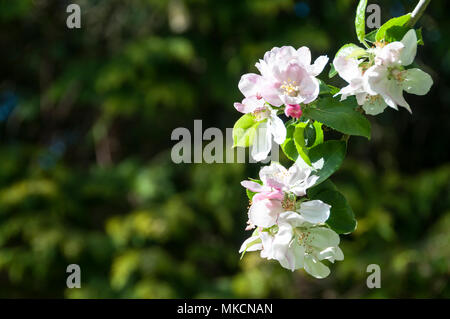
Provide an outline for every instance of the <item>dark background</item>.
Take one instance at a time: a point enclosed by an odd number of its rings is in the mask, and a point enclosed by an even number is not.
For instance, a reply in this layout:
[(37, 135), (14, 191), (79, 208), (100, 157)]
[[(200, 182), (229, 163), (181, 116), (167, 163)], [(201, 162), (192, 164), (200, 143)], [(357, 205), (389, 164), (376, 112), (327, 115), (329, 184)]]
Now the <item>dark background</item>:
[[(0, 297), (134, 298), (269, 297), (293, 298), (404, 297), (450, 297), (450, 175), (449, 152), (450, 94), (449, 1), (433, 0), (418, 25), (423, 27), (424, 46), (419, 47), (416, 62), (434, 78), (434, 85), (427, 96), (406, 96), (414, 113), (387, 109), (382, 115), (371, 118), (373, 139), (351, 138), (346, 163), (332, 178), (350, 202), (358, 220), (357, 232), (341, 238), (345, 260), (332, 266), (332, 273), (327, 279), (317, 280), (300, 271), (290, 273), (274, 261), (262, 260), (257, 253), (249, 253), (240, 262), (238, 248), (249, 233), (244, 231), (248, 202), (240, 181), (258, 173), (259, 164), (173, 164), (170, 157), (172, 130), (178, 127), (193, 129), (194, 118), (203, 120), (203, 127), (231, 128), (240, 115), (232, 106), (242, 98), (237, 86), (241, 74), (257, 71), (253, 64), (275, 45), (310, 46), (314, 58), (326, 53), (331, 59), (342, 44), (356, 41), (353, 22), (357, 1), (344, 0), (332, 1), (249, 0), (235, 1), (179, 0), (86, 0), (82, 1), (0, 0)], [(412, 11), (417, 1), (376, 1), (382, 8), (382, 21)], [(66, 6), (73, 2), (82, 6), (82, 28), (70, 30), (66, 27)], [(81, 265), (82, 289), (66, 288), (66, 266), (73, 263)], [(368, 264), (380, 264), (382, 276), (381, 288), (370, 290), (366, 285)], [(341, 86), (346, 84), (337, 77), (329, 83)], [(327, 81), (328, 66), (320, 77)]]

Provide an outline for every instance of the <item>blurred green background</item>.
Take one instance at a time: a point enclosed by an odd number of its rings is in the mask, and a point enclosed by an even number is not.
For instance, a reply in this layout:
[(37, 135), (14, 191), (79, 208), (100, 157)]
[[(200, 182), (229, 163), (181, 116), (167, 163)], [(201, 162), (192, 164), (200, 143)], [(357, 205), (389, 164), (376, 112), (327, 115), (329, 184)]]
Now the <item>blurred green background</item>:
[[(407, 96), (414, 112), (387, 110), (380, 116), (371, 117), (373, 139), (351, 138), (346, 163), (332, 179), (349, 199), (358, 220), (358, 230), (351, 235), (341, 237), (345, 260), (332, 266), (332, 273), (327, 279), (317, 280), (300, 271), (293, 273), (282, 268), (274, 261), (261, 260), (258, 253), (248, 253), (240, 262), (238, 248), (249, 233), (244, 231), (248, 201), (239, 181), (257, 175), (259, 164), (173, 164), (170, 157), (172, 130), (178, 127), (193, 129), (193, 119), (203, 119), (203, 127), (231, 128), (240, 115), (232, 106), (242, 98), (237, 86), (241, 74), (256, 71), (254, 63), (275, 45), (310, 46), (314, 59), (322, 53), (332, 57), (342, 44), (356, 42), (353, 19), (357, 1), (344, 0), (306, 1), (277, 0), (241, 1), (171, 0), (72, 0), (1, 0), (0, 8), (0, 297), (133, 298), (275, 297), (284, 298), (349, 298), (450, 297), (450, 147), (449, 143), (450, 99), (449, 2), (442, 0), (433, 0), (419, 23), (423, 28), (425, 47), (419, 47), (417, 63), (433, 77), (435, 83), (427, 97)], [(417, 1), (376, 1), (382, 7), (382, 22), (412, 10)], [(73, 2), (82, 6), (82, 28), (70, 30), (66, 27), (66, 6)], [(82, 289), (67, 289), (66, 284), (66, 266), (73, 263), (81, 265)], [(381, 289), (368, 289), (366, 267), (373, 263), (381, 266)], [(336, 85), (345, 84), (336, 77), (330, 83)], [(328, 66), (320, 78), (327, 80)]]

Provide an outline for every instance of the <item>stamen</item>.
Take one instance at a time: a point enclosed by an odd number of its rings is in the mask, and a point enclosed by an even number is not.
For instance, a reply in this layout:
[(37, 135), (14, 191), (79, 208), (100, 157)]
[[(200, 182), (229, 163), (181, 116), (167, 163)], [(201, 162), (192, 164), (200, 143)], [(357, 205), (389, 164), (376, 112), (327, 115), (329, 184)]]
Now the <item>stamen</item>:
[(300, 90), (298, 84), (297, 86), (297, 81), (293, 81), (289, 79), (287, 80), (289, 81), (283, 81), (283, 86), (282, 84), (280, 88), (284, 91), (284, 94), (290, 96), (294, 97), (297, 96)]

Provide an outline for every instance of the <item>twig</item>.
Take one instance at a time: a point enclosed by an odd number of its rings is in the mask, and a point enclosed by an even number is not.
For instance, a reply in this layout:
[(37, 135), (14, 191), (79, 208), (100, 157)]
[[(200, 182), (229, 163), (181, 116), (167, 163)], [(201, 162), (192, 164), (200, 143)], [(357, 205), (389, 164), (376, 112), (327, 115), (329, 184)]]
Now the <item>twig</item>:
[(411, 15), (411, 18), (408, 24), (411, 27), (413, 27), (423, 14), (426, 8), (431, 1), (432, 0), (420, 0), (418, 4), (416, 6)]

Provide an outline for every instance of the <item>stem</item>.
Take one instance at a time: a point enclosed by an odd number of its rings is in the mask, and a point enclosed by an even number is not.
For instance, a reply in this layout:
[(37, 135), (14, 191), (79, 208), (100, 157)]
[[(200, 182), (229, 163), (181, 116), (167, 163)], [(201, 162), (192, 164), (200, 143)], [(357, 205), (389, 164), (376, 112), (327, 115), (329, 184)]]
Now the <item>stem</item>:
[(431, 1), (432, 0), (420, 0), (418, 4), (416, 6), (411, 15), (411, 18), (408, 24), (411, 27), (413, 27), (423, 14), (426, 8)]

